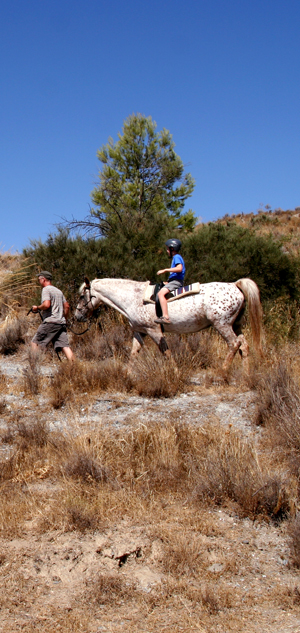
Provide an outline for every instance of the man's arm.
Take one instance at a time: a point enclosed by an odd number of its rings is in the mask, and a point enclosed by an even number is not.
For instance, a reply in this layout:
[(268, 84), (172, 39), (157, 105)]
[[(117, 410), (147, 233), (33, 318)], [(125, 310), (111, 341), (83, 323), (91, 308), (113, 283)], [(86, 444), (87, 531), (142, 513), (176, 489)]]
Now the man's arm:
[(37, 312), (40, 310), (40, 311), (44, 311), (49, 309), (51, 305), (51, 301), (49, 300), (44, 300), (41, 305), (38, 306), (34, 305), (32, 307), (32, 312), (36, 313)]
[(63, 309), (64, 317), (67, 318), (69, 311), (70, 307), (68, 302), (66, 300), (63, 304)]

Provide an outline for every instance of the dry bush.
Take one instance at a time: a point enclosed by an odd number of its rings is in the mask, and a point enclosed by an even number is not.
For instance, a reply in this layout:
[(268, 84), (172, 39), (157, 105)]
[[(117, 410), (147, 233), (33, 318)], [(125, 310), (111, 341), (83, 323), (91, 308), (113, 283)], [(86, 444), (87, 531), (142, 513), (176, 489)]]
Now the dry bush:
[(45, 446), (49, 443), (51, 443), (50, 432), (47, 423), (41, 418), (27, 420), (20, 416), (16, 416), (9, 424), (6, 430), (2, 431), (1, 436), (1, 441), (4, 443), (14, 445), (16, 450), (27, 451), (38, 447), (40, 448)]
[(94, 365), (87, 365), (78, 361), (71, 363), (62, 363), (53, 377), (51, 381), (51, 385), (50, 389), (51, 395), (51, 403), (54, 408), (59, 408), (74, 398), (75, 393), (81, 394), (85, 397), (88, 393), (105, 391), (109, 389), (113, 391), (118, 390), (123, 391), (129, 384), (126, 370), (120, 361), (112, 358)]
[(14, 455), (9, 458), (0, 462), (0, 483), (11, 480), (13, 477), (15, 473), (15, 457)]
[[(101, 328), (98, 323), (92, 327), (89, 332), (82, 336), (74, 337), (72, 347), (76, 355), (83, 360), (95, 361), (104, 360), (112, 357), (116, 357), (123, 361), (127, 360), (132, 344), (132, 332), (129, 327), (128, 322), (124, 323), (117, 323), (113, 315), (107, 314), (105, 320), (101, 319)], [(75, 332), (78, 326), (74, 326)]]
[[(48, 433), (47, 428), (18, 421), (12, 443), (12, 455), (0, 464), (0, 479), (5, 486), (18, 482), (24, 484), (54, 477), (59, 490), (49, 499), (31, 497), (31, 509), (27, 501), (26, 512), (21, 515), (13, 509), (13, 500), (2, 501), (7, 530), (12, 520), (12, 531), (17, 531), (17, 518), (21, 526), (27, 513), (38, 518), (40, 532), (50, 529), (75, 530), (83, 532), (101, 529), (106, 524), (125, 516), (134, 516), (136, 521), (153, 512), (153, 505), (171, 499), (199, 506), (199, 501), (211, 500), (218, 504), (232, 500), (240, 506), (242, 516), (269, 515), (277, 519), (289, 513), (293, 483), (286, 484), (280, 470), (271, 469), (264, 460), (259, 459), (251, 442), (242, 438), (238, 433), (214, 426), (204, 428), (168, 422), (158, 422), (133, 428), (116, 430), (105, 427), (87, 436), (68, 437)], [(197, 539), (186, 542), (183, 534), (175, 544), (167, 539), (169, 569), (192, 575), (201, 562), (201, 549)], [(26, 500), (23, 496), (21, 505), (24, 509)], [(42, 509), (46, 503), (47, 511)]]
[(107, 575), (99, 574), (93, 582), (93, 586), (90, 585), (89, 590), (89, 599), (97, 603), (98, 604), (116, 606), (121, 604), (125, 600), (127, 601), (133, 598), (137, 590), (136, 586), (133, 582), (129, 583), (126, 579), (116, 575)]
[(23, 370), (23, 385), (24, 391), (26, 395), (36, 395), (39, 393), (41, 385), (41, 380), (40, 369), (42, 358), (43, 352), (40, 350), (35, 350), (29, 347), (27, 351), (27, 366)]
[(257, 409), (255, 420), (256, 424), (265, 424), (268, 434), (266, 440), (288, 466), (291, 472), (298, 475), (300, 466), (300, 391), (298, 379), (295, 375), (289, 359), (283, 357), (264, 378), (260, 386), (259, 391), (260, 403)]
[(0, 328), (0, 353), (6, 355), (14, 354), (18, 349), (20, 345), (25, 343), (25, 335), (27, 331), (28, 327), (28, 321), (24, 318), (14, 318), (4, 327)]
[(38, 419), (36, 420), (28, 421), (22, 420), (17, 422), (15, 435), (14, 440), (18, 445), (21, 450), (28, 450), (33, 447), (37, 447), (41, 448), (47, 445), (50, 439), (49, 429), (46, 423), (43, 419)]
[(216, 614), (220, 611), (223, 605), (221, 604), (216, 591), (215, 586), (207, 585), (201, 589), (201, 598), (203, 606), (206, 608), (211, 615)]
[(300, 570), (300, 514), (299, 514), (292, 522), (289, 527), (290, 547), (290, 555), (292, 564)]
[(284, 297), (280, 297), (270, 302), (265, 303), (264, 308), (264, 326), (268, 343), (273, 347), (279, 348), (288, 340), (295, 340), (299, 339), (300, 323), (300, 318), (298, 302), (297, 300), (292, 301)]
[(7, 379), (5, 375), (0, 370), (0, 392), (3, 391), (7, 392)]
[(283, 586), (277, 586), (273, 593), (275, 601), (280, 607), (280, 608), (289, 610), (296, 606), (296, 607), (300, 607), (300, 589), (297, 585)]
[(191, 577), (194, 577), (198, 575), (200, 566), (203, 562), (203, 547), (200, 540), (195, 537), (189, 540), (186, 534), (176, 534), (176, 541), (174, 537), (168, 542), (164, 544), (164, 551), (163, 568), (165, 573), (170, 574), (179, 579), (183, 575)]
[(212, 329), (205, 331), (187, 335), (176, 335), (176, 334), (168, 336), (168, 343), (172, 356), (179, 367), (183, 364), (189, 364), (194, 371), (201, 369), (206, 369), (215, 365), (218, 354), (218, 349), (219, 337)]
[(94, 451), (99, 454), (103, 466), (109, 470), (112, 479), (117, 480), (120, 485), (137, 486), (144, 490), (150, 487), (162, 490), (179, 489), (181, 484), (186, 485), (184, 481), (184, 465), (180, 454), (179, 439), (176, 426), (170, 423), (162, 423), (158, 422), (145, 425), (139, 425), (136, 429), (125, 432), (104, 433), (96, 441)]
[[(0, 479), (1, 483), (0, 508), (0, 534), (2, 538), (11, 538), (21, 535), (24, 522), (30, 515), (30, 505), (27, 496), (22, 490), (20, 484), (10, 481), (12, 473), (11, 471), (9, 479), (7, 476), (6, 481)], [(12, 469), (14, 472), (14, 463)]]
[(66, 476), (85, 483), (106, 482), (108, 479), (108, 474), (107, 469), (103, 468), (97, 459), (92, 455), (82, 449), (74, 447), (74, 451), (69, 456), (62, 466), (63, 471)]
[(75, 530), (81, 533), (85, 533), (88, 531), (92, 531), (104, 529), (104, 525), (99, 516), (99, 513), (94, 503), (89, 503), (89, 500), (85, 498), (84, 493), (83, 496), (73, 496), (68, 499), (65, 505), (64, 512), (66, 519), (65, 529), (69, 531)]
[(1, 254), (0, 267), (6, 269), (0, 284), (0, 297), (1, 301), (0, 308), (1, 315), (7, 313), (7, 304), (18, 304), (21, 306), (26, 306), (28, 298), (33, 296), (38, 286), (37, 279), (35, 275), (35, 264), (30, 264), (27, 259), (19, 255), (12, 255), (5, 253)]
[(259, 458), (253, 442), (232, 429), (227, 430), (220, 426), (213, 425), (205, 429), (203, 448), (204, 452), (198, 462), (197, 468), (198, 472), (198, 480), (196, 492), (200, 499), (210, 499), (219, 504), (226, 502), (226, 498), (237, 502), (246, 516), (255, 516), (261, 514), (270, 515), (277, 518), (287, 515), (290, 509), (291, 497), (294, 491), (292, 482), (288, 485), (282, 472), (273, 468), (266, 461)]
[(184, 390), (192, 372), (192, 368), (190, 364), (182, 359), (180, 365), (175, 362), (173, 358), (166, 359), (155, 349), (151, 351), (144, 349), (142, 354), (136, 360), (129, 377), (132, 388), (141, 396), (150, 397), (173, 397)]

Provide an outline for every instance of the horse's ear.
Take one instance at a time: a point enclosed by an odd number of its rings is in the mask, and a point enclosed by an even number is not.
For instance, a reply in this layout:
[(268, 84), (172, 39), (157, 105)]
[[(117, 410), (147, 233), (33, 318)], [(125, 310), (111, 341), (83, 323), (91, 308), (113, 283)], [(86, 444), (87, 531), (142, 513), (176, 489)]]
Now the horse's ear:
[(90, 288), (90, 282), (88, 278), (86, 277), (84, 277), (84, 281), (87, 288)]

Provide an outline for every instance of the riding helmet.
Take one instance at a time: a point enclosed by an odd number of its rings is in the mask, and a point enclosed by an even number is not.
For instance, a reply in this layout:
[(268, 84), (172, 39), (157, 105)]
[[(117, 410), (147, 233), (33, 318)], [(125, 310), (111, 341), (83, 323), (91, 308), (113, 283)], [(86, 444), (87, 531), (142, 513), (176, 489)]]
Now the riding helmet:
[(182, 245), (180, 240), (175, 238), (170, 238), (172, 239), (166, 240), (168, 241), (164, 244), (168, 247), (166, 248), (170, 248), (176, 251), (178, 253)]

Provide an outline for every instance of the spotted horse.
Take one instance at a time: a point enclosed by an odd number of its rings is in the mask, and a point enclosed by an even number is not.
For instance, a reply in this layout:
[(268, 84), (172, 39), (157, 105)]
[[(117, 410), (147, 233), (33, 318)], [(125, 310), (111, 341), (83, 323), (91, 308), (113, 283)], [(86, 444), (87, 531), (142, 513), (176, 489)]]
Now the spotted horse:
[[(185, 296), (169, 304), (170, 324), (164, 324), (165, 333), (172, 332), (181, 334), (194, 333), (211, 327), (215, 328), (227, 343), (229, 349), (222, 368), (227, 372), (238, 349), (243, 360), (247, 364), (249, 346), (242, 332), (242, 325), (246, 302), (248, 303), (248, 309), (253, 341), (256, 350), (261, 353), (262, 325), (262, 311), (259, 290), (255, 282), (247, 277), (231, 283), (215, 282), (198, 285), (200, 290), (197, 294)], [(80, 296), (75, 313), (75, 318), (79, 321), (86, 321), (99, 306), (101, 302), (115, 309), (127, 318), (133, 331), (133, 341), (130, 362), (134, 360), (143, 345), (145, 336), (149, 335), (165, 355), (170, 355), (170, 351), (160, 325), (155, 323), (155, 306), (151, 303), (145, 303), (144, 298), (149, 282), (139, 282), (127, 279), (95, 279), (91, 282), (86, 278), (80, 289)]]

